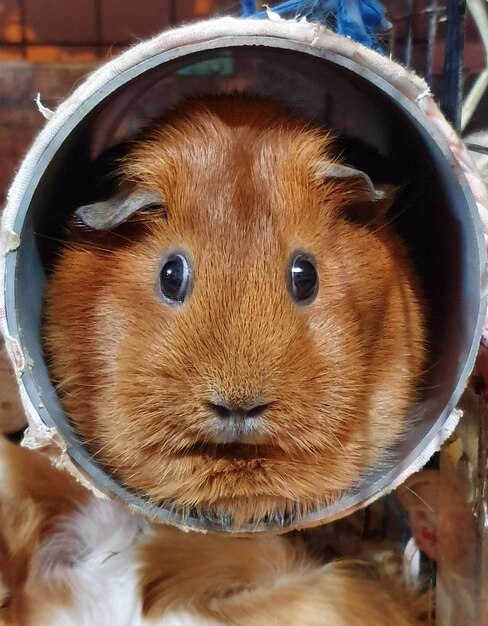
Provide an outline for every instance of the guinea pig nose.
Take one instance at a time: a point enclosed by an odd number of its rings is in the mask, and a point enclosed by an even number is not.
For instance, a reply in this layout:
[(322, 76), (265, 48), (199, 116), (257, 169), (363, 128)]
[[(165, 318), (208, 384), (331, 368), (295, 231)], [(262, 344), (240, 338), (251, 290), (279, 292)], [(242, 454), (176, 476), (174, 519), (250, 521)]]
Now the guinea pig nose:
[(245, 409), (243, 406), (235, 405), (231, 406), (223, 403), (215, 403), (209, 402), (208, 406), (215, 414), (224, 419), (237, 418), (245, 419), (250, 418), (260, 417), (269, 405), (265, 404), (255, 405), (250, 407), (247, 405)]

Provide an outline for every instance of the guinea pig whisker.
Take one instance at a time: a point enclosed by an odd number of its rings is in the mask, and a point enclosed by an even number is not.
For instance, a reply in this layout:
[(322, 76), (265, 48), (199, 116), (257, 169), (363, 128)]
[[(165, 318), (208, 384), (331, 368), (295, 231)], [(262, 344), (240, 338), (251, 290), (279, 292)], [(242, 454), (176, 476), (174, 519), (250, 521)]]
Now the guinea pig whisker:
[(337, 445), (337, 447), (335, 447), (331, 444), (327, 444), (323, 442), (321, 442), (321, 447), (325, 447), (329, 449), (331, 452), (335, 452), (339, 450), (345, 454), (346, 452), (344, 445), (340, 440), (338, 436), (335, 432), (331, 431), (327, 433), (327, 436), (334, 440), (334, 441)]
[(65, 387), (69, 385), (74, 381), (76, 381), (77, 376), (75, 375), (71, 375), (73, 376), (68, 377), (61, 381), (58, 381), (54, 386), (55, 393), (61, 390)]
[(409, 487), (405, 485), (404, 484), (402, 488), (406, 489), (408, 491), (414, 496), (432, 513), (434, 513), (434, 509), (429, 505), (427, 501), (422, 498), (418, 493)]
[[(391, 216), (391, 218), (382, 224), (375, 230), (370, 232), (374, 234), (389, 226), (395, 222), (400, 217), (408, 212), (421, 196), (423, 192), (421, 187), (416, 189), (416, 191), (409, 200), (408, 204), (405, 203), (401, 211), (395, 211)], [(398, 195), (399, 199), (401, 191)]]
[(111, 237), (115, 237), (125, 242), (132, 244), (136, 243), (136, 239), (132, 239), (121, 233), (117, 232), (113, 229), (110, 233)]
[(395, 213), (386, 221), (381, 223), (377, 228), (370, 231), (367, 226), (365, 226), (362, 228), (368, 230), (372, 234), (376, 234), (381, 231), (395, 223), (403, 214), (407, 212), (408, 207), (404, 207), (401, 211)]
[(424, 368), (421, 373), (421, 376), (424, 376), (432, 371), (432, 370), (438, 366), (441, 361), (441, 359), (440, 358), (435, 361), (429, 364), (429, 366)]
[(105, 465), (105, 470), (109, 469), (112, 470), (107, 472), (109, 477), (113, 478), (117, 473), (124, 464), (125, 466), (124, 460), (125, 460), (123, 455), (118, 455), (118, 457), (122, 459), (120, 463), (116, 465), (113, 465), (113, 459), (117, 458), (117, 456), (113, 457), (112, 458), (111, 463), (109, 468), (108, 469)]
[[(96, 441), (97, 441), (97, 437), (93, 437), (84, 439), (78, 443), (77, 444), (72, 446), (72, 447), (76, 448), (80, 448), (86, 445), (88, 445)], [(94, 458), (97, 454), (90, 453), (90, 458)]]
[(443, 387), (444, 385), (441, 383), (437, 383), (439, 384), (427, 385), (418, 385), (417, 387), (417, 391), (426, 391), (438, 389)]
[(117, 440), (120, 436), (124, 434), (125, 433), (119, 433), (119, 434), (108, 441), (100, 448), (98, 448), (91, 456), (95, 461), (96, 457), (100, 456), (105, 449)]
[[(97, 460), (97, 457), (99, 457), (105, 449), (111, 445), (116, 441), (125, 435), (130, 436), (132, 431), (131, 425), (124, 429), (120, 429), (116, 435), (105, 442), (104, 445), (99, 448), (95, 451), (91, 452), (90, 456), (93, 460)], [(80, 445), (88, 444), (99, 439), (100, 438), (95, 437), (83, 440)]]
[[(100, 388), (100, 384), (94, 383), (93, 384), (87, 383), (76, 382), (76, 387), (83, 388), (92, 389), (96, 389)], [(63, 380), (59, 385), (54, 388), (57, 390), (62, 390), (64, 385), (65, 386), (70, 384), (74, 381), (67, 380)]]
[[(44, 234), (45, 233), (37, 233), (36, 231), (35, 235), (44, 239), (67, 245), (71, 250), (80, 250), (80, 244), (75, 246), (72, 242)], [(101, 246), (98, 246), (89, 242), (83, 242), (82, 246), (87, 248), (109, 253), (114, 251), (109, 248), (105, 248)]]

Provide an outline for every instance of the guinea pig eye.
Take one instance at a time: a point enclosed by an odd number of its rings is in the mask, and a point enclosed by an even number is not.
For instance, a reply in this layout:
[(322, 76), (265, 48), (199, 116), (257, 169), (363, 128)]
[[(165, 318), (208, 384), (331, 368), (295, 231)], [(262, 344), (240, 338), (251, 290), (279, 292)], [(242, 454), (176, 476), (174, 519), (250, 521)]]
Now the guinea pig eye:
[(170, 304), (179, 304), (183, 303), (189, 293), (190, 281), (190, 266), (188, 261), (183, 253), (173, 253), (165, 258), (161, 266), (159, 278), (159, 289), (164, 299)]
[(311, 255), (301, 253), (296, 255), (291, 259), (288, 284), (288, 289), (294, 301), (300, 304), (308, 304), (314, 300), (318, 290), (318, 277), (315, 260)]

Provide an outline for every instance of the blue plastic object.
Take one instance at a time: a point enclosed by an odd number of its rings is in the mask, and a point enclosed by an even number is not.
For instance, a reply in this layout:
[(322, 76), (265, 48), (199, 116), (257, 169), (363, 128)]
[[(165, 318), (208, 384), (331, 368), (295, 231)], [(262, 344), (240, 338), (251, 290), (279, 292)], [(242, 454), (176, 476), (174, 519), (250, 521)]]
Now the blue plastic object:
[[(291, 19), (305, 17), (308, 21), (326, 24), (340, 34), (350, 37), (368, 47), (381, 51), (378, 39), (378, 34), (387, 31), (391, 26), (390, 22), (386, 19), (384, 6), (377, 0), (288, 0), (270, 8), (272, 11), (283, 17)], [(257, 11), (255, 0), (242, 0), (242, 16), (251, 16), (263, 19), (267, 17), (267, 11)]]
[(242, 8), (241, 13), (242, 17), (250, 17), (256, 14), (257, 13), (256, 0), (241, 0), (241, 4)]

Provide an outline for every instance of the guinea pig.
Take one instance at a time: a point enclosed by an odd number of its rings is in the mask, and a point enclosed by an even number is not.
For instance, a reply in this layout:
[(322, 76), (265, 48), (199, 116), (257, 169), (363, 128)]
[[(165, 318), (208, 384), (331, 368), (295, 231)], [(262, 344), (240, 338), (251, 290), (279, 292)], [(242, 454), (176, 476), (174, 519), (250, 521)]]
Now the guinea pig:
[(407, 251), (389, 222), (388, 211), (394, 200), (394, 191), (339, 161), (331, 134), (288, 113), (278, 104), (248, 96), (193, 99), (147, 130), (131, 147), (118, 168), (118, 190), (113, 196), (79, 208), (51, 276), (45, 300), (44, 344), (53, 378), (72, 423), (96, 459), (125, 487), (173, 509), (230, 520), (234, 527), (279, 517), (300, 515), (334, 501), (359, 480), (367, 468), (379, 462), (405, 430), (407, 410), (414, 404), (424, 365), (425, 308)]
[(400, 586), (397, 581), (373, 565), (353, 560), (321, 564), (307, 554), (303, 545), (282, 535), (259, 534), (248, 538), (237, 538), (224, 534), (187, 533), (167, 526), (152, 526), (118, 502), (97, 498), (66, 472), (55, 469), (47, 455), (38, 451), (25, 450), (0, 438), (0, 625), (9, 626), (421, 626), (422, 600)]

